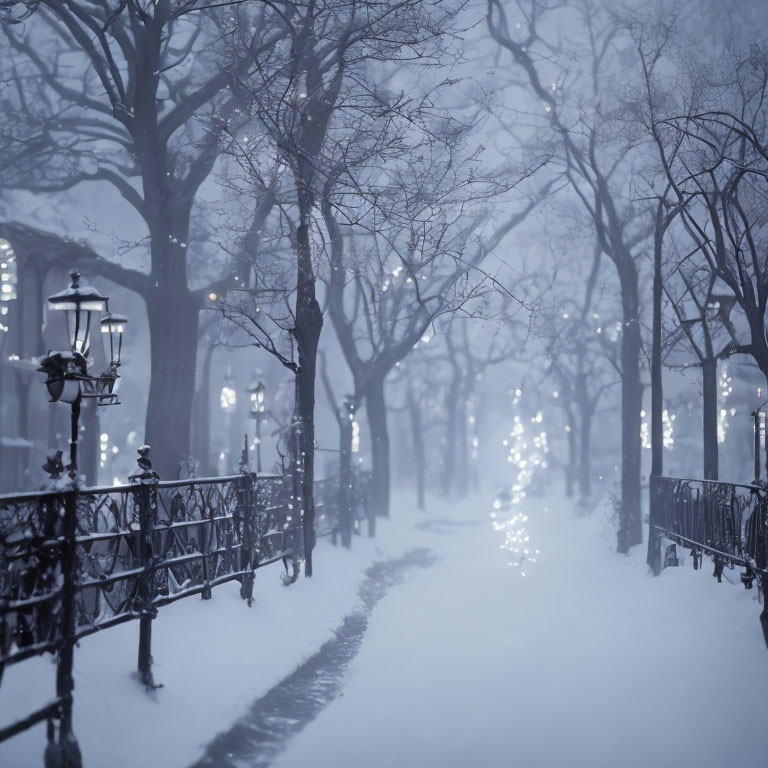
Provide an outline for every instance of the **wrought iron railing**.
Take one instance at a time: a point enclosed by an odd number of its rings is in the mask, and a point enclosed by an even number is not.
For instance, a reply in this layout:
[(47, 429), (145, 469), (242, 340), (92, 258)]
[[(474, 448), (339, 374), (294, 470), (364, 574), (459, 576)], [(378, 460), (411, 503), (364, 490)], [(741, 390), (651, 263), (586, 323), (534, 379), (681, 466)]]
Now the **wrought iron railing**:
[(369, 535), (373, 535), (375, 529), (370, 518), (372, 506), (369, 502), (370, 484), (370, 473), (359, 471), (352, 471), (350, 487), (347, 494), (340, 498), (339, 488), (340, 476), (333, 476), (317, 481), (314, 486), (315, 500), (315, 522), (317, 538), (330, 536), (335, 544), (345, 522), (342, 505), (349, 504), (348, 523), (354, 532), (360, 533), (363, 521), (367, 519)]
[[(154, 686), (151, 667), (151, 622), (161, 607), (197, 593), (207, 600), (213, 588), (230, 581), (239, 581), (241, 598), (252, 604), (255, 569), (283, 561), (285, 583), (296, 581), (303, 546), (300, 514), (293, 508), (290, 477), (244, 474), (228, 477), (162, 482), (149, 478), (131, 485), (0, 496), (0, 684), (5, 667), (46, 652), (57, 653), (57, 695), (50, 704), (0, 729), (0, 742), (45, 720), (51, 739), (54, 721), (71, 718), (72, 696), (71, 678), (73, 646), (80, 638), (134, 619), (140, 621), (138, 664), (140, 677), (147, 686)], [(319, 508), (318, 533), (338, 531), (340, 515), (335, 501), (334, 478), (318, 482)], [(361, 506), (364, 494), (357, 490), (354, 497)]]
[(714, 575), (720, 582), (725, 568), (743, 568), (740, 578), (745, 587), (750, 589), (756, 580), (763, 597), (763, 609), (760, 619), (766, 643), (768, 646), (768, 613), (765, 603), (768, 586), (768, 489), (762, 485), (743, 485), (714, 481), (661, 477), (651, 477), (650, 529), (648, 562), (657, 574), (666, 564), (676, 564), (677, 559), (673, 550), (662, 552), (663, 539), (691, 550), (694, 569), (700, 568), (705, 554), (714, 562)]

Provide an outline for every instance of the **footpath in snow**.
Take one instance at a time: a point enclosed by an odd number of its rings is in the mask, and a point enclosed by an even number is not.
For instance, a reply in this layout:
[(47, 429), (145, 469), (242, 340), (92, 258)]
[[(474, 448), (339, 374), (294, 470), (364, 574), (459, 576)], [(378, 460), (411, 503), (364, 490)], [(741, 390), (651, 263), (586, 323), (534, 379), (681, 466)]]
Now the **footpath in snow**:
[[(153, 636), (157, 678), (166, 687), (149, 694), (131, 677), (137, 646), (137, 625), (127, 625), (85, 639), (77, 650), (75, 725), (87, 768), (185, 768), (189, 766), (273, 766), (277, 768), (410, 768), (484, 766), (535, 768), (637, 768), (678, 766), (764, 768), (768, 765), (762, 732), (768, 709), (764, 693), (768, 661), (758, 620), (756, 592), (713, 580), (706, 569), (695, 572), (688, 562), (654, 580), (647, 572), (642, 547), (625, 557), (616, 555), (600, 509), (590, 518), (575, 518), (568, 503), (531, 497), (512, 513), (500, 512), (492, 525), (492, 500), (474, 500), (454, 509), (435, 501), (427, 515), (418, 515), (407, 503), (395, 504), (392, 521), (382, 521), (377, 540), (356, 539), (351, 553), (320, 543), (315, 577), (284, 589), (275, 568), (258, 572), (254, 606), (249, 610), (238, 598), (236, 584), (218, 590), (211, 601), (183, 600), (160, 613)], [(53, 689), (53, 665), (45, 658), (7, 669), (0, 697), (0, 717), (6, 722), (14, 714), (45, 702)], [(0, 767), (40, 766), (45, 734), (38, 728), (0, 747)], [(408, 568), (377, 573), (372, 563), (408, 564)], [(529, 518), (504, 525), (516, 512)], [(424, 562), (406, 562), (415, 550)], [(522, 562), (523, 547), (536, 557)]]

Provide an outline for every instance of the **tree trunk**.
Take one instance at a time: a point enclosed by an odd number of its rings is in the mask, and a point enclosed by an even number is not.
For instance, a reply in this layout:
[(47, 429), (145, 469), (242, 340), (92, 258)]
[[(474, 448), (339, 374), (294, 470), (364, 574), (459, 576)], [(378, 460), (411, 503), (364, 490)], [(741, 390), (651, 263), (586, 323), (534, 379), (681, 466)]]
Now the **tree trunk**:
[(413, 392), (412, 387), (409, 386), (407, 394), (408, 398), (408, 408), (410, 416), (413, 448), (413, 468), (415, 476), (417, 507), (420, 511), (425, 509), (425, 476), (426, 464), (424, 438), (420, 406)]
[(353, 410), (342, 407), (340, 411), (339, 430), (339, 481), (337, 502), (339, 511), (339, 523), (342, 545), (347, 548), (351, 547), (353, 521), (351, 487), (353, 482), (352, 467), (352, 439), (353, 435), (352, 420)]
[(456, 464), (457, 425), (460, 384), (459, 372), (454, 369), (452, 378), (446, 395), (445, 404), (446, 430), (446, 441), (444, 455), (442, 491), (445, 496), (449, 496), (453, 488), (455, 476)]
[(630, 547), (642, 543), (641, 489), (640, 484), (641, 461), (640, 414), (642, 407), (642, 387), (640, 379), (640, 364), (641, 337), (638, 313), (637, 276), (624, 273), (621, 278), (623, 309), (623, 329), (621, 353), (622, 387), (622, 466), (621, 485), (622, 489), (621, 508), (617, 541), (617, 552), (628, 553)]
[(703, 419), (704, 474), (704, 479), (713, 480), (718, 480), (718, 446), (717, 423), (718, 410), (717, 395), (717, 358), (710, 358), (702, 361)]
[(593, 414), (593, 409), (590, 403), (580, 403), (580, 423), (579, 446), (579, 494), (581, 499), (586, 500), (591, 496), (591, 478), (592, 474), (591, 465), (591, 430)]
[(372, 451), (372, 497), (371, 501), (375, 515), (385, 517), (389, 516), (390, 486), (390, 457), (386, 407), (384, 391), (385, 378), (381, 377), (374, 377), (370, 381), (365, 394), (366, 410), (371, 435)]
[(146, 417), (145, 440), (152, 448), (153, 466), (164, 480), (172, 480), (178, 477), (181, 462), (190, 454), (191, 418), (194, 396), (198, 327), (198, 305), (186, 289), (173, 292), (155, 290), (146, 300), (150, 337), (151, 373)]
[(459, 497), (465, 497), (469, 489), (469, 440), (467, 427), (468, 423), (467, 394), (464, 387), (461, 387), (459, 395), (459, 399), (457, 403), (457, 434), (456, 451), (458, 462), (456, 477), (456, 488)]
[(201, 476), (211, 476), (217, 474), (211, 462), (210, 432), (211, 428), (210, 409), (210, 382), (212, 362), (215, 345), (210, 343), (206, 350), (199, 384), (196, 395), (196, 407), (198, 428), (195, 442), (197, 457), (200, 468), (199, 472)]
[[(649, 530), (646, 562), (655, 576), (661, 573), (661, 536), (655, 527), (658, 515), (659, 491), (655, 484), (655, 478), (663, 477), (663, 416), (662, 333), (662, 232), (657, 223), (654, 251), (653, 306), (651, 364), (651, 438), (652, 456), (651, 477), (649, 483)], [(659, 218), (662, 213), (659, 207)]]
[(305, 575), (311, 578), (313, 569), (312, 558), (315, 541), (314, 520), (315, 516), (313, 487), (314, 481), (314, 422), (315, 386), (318, 345), (323, 323), (323, 315), (316, 298), (314, 273), (312, 263), (309, 229), (312, 201), (307, 187), (299, 185), (299, 212), (300, 222), (296, 232), (297, 254), (297, 290), (294, 335), (297, 343), (298, 363), (296, 374), (296, 398), (301, 438), (300, 442), (302, 455), (300, 459), (303, 509), (302, 516), (304, 539)]
[(574, 428), (573, 419), (571, 419), (571, 428), (567, 435), (568, 459), (565, 472), (566, 476), (566, 498), (573, 498), (573, 491), (576, 480), (577, 471), (577, 449), (576, 434)]

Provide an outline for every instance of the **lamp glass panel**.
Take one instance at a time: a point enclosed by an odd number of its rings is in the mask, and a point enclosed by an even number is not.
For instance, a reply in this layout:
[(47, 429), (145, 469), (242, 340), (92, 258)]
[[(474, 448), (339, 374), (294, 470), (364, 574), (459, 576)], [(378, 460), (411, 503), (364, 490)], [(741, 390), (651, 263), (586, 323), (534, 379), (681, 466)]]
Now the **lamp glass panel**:
[(110, 317), (101, 320), (101, 329), (105, 345), (105, 352), (107, 353), (110, 364), (115, 366), (119, 366), (121, 361), (122, 341), (124, 325), (127, 322), (125, 318)]
[(66, 312), (69, 341), (72, 351), (81, 353), (86, 358), (90, 352), (92, 311), (84, 310), (81, 308), (80, 310), (74, 309)]

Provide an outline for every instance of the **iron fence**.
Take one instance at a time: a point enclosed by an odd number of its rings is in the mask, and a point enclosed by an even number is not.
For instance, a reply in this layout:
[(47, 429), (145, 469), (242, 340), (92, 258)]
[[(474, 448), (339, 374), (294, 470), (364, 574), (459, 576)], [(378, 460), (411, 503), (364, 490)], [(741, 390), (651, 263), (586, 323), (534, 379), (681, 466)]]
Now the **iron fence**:
[[(291, 477), (245, 474), (226, 477), (163, 482), (150, 478), (131, 485), (0, 496), (0, 685), (5, 668), (49, 651), (57, 656), (56, 696), (47, 705), (0, 729), (0, 742), (45, 721), (51, 743), (58, 722), (60, 732), (71, 733), (73, 647), (79, 639), (130, 620), (140, 620), (138, 663), (139, 678), (148, 686), (155, 686), (151, 666), (151, 626), (160, 607), (196, 594), (207, 600), (216, 586), (238, 580), (242, 599), (252, 605), (255, 570), (278, 561), (285, 565), (285, 583), (296, 581), (303, 549), (301, 514), (293, 505)], [(332, 478), (318, 483), (320, 534), (338, 531), (340, 517), (333, 490), (339, 483)], [(353, 497), (360, 506), (365, 495), (358, 488)]]
[[(348, 525), (354, 533), (362, 533), (363, 522), (367, 521), (368, 535), (373, 535), (375, 531), (375, 524), (371, 517), (373, 506), (369, 504), (370, 486), (370, 473), (357, 470), (351, 473), (350, 486), (345, 494), (340, 492), (339, 485), (342, 479), (338, 476), (333, 476), (317, 481), (314, 486), (315, 502), (315, 525), (317, 538), (331, 537), (335, 544), (340, 536), (344, 525)], [(345, 517), (345, 506), (347, 513)]]
[[(768, 588), (768, 489), (762, 485), (741, 485), (716, 481), (660, 477), (651, 477), (650, 529), (648, 562), (656, 574), (666, 565), (677, 564), (675, 544), (691, 550), (694, 569), (699, 569), (706, 554), (714, 563), (714, 575), (720, 582), (725, 568), (741, 568), (740, 580), (750, 590), (756, 580), (763, 597), (763, 609), (760, 619), (766, 643), (768, 647), (768, 612), (765, 599)], [(663, 538), (672, 542), (671, 548), (662, 552)]]

